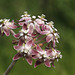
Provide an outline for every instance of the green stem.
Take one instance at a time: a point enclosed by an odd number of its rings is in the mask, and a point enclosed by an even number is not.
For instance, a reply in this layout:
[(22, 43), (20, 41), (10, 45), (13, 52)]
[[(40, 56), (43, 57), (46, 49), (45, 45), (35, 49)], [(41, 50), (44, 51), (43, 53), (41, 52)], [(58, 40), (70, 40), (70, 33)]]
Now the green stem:
[(12, 62), (4, 73), (3, 75), (8, 75), (8, 74), (14, 66), (16, 64), (17, 60), (13, 60)]

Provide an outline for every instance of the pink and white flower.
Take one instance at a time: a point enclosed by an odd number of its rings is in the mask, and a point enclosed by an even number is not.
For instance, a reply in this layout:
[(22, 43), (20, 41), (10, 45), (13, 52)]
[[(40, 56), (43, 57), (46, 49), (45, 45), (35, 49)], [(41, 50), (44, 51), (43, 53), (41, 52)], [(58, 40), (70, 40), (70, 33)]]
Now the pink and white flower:
[(27, 25), (28, 24), (32, 21), (30, 15), (29, 16), (27, 12), (24, 12), (24, 15), (20, 16), (22, 17), (19, 21), (19, 25), (22, 26), (25, 24)]
[[(24, 56), (29, 64), (32, 65), (32, 61), (31, 54), (33, 42), (32, 40), (28, 41), (27, 42), (25, 45), (24, 43), (20, 45), (19, 44), (16, 46), (14, 46), (14, 50), (15, 48), (19, 53), (19, 58), (17, 54), (13, 59), (14, 60), (15, 60), (19, 59), (22, 52), (23, 55), (21, 57), (23, 57)], [(17, 57), (16, 58), (16, 56), (17, 56)]]
[(9, 23), (10, 19), (1, 19), (0, 21), (1, 25), (0, 23), (0, 29), (1, 33), (5, 33), (6, 36), (9, 36), (12, 29), (16, 29), (17, 27), (18, 26), (14, 25), (14, 22), (10, 22)]

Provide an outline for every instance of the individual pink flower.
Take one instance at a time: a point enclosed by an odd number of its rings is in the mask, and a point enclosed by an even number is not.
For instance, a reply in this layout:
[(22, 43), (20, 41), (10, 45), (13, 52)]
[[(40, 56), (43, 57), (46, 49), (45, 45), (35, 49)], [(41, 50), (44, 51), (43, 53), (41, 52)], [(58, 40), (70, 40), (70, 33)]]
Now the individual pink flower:
[(9, 23), (10, 19), (1, 19), (0, 22), (0, 31), (3, 35), (4, 32), (6, 36), (9, 36), (12, 29), (16, 29), (18, 27), (13, 23), (15, 22), (10, 22)]
[(32, 49), (31, 48), (33, 44), (33, 41), (31, 39), (29, 42), (28, 40), (26, 44), (22, 43), (21, 45), (19, 44), (16, 46), (14, 46), (14, 50), (15, 48), (19, 53), (14, 56), (13, 60), (17, 60), (21, 57), (25, 57), (27, 61), (30, 65), (32, 65), (32, 61), (31, 54)]
[(30, 23), (32, 21), (30, 15), (29, 16), (27, 12), (24, 12), (24, 15), (20, 16), (22, 17), (19, 21), (19, 25), (22, 26), (25, 24), (26, 25)]
[(46, 42), (49, 43), (51, 41), (53, 41), (54, 35), (53, 34), (53, 30), (50, 26), (46, 25), (43, 25), (41, 26), (42, 30), (41, 30), (39, 25), (35, 22), (35, 27), (36, 31), (42, 35), (46, 35), (47, 37), (46, 38)]
[(38, 25), (42, 26), (40, 25), (44, 25), (44, 21), (43, 21), (40, 19), (36, 19), (35, 21)]

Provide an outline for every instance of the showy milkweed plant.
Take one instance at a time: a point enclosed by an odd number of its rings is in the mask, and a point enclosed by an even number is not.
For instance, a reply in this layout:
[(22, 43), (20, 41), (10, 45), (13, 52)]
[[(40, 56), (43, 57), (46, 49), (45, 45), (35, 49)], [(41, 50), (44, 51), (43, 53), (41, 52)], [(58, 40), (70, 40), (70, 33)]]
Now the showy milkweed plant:
[[(54, 68), (54, 61), (57, 60), (58, 62), (58, 59), (62, 58), (61, 52), (56, 48), (56, 43), (59, 43), (58, 39), (60, 38), (58, 31), (54, 26), (54, 22), (53, 21), (47, 22), (47, 19), (45, 19), (45, 15), (43, 13), (42, 15), (37, 17), (35, 16), (31, 16), (26, 12), (24, 12), (24, 15), (21, 15), (21, 19), (16, 23), (14, 21), (10, 22), (10, 19), (1, 19), (0, 22), (0, 35), (4, 36), (2, 35), (10, 36), (11, 33), (14, 36), (15, 40), (12, 40), (12, 43), (15, 44), (13, 47), (17, 52), (17, 54), (13, 57), (13, 61), (4, 74), (4, 75), (8, 75), (8, 74), (10, 70), (18, 59), (23, 58), (25, 58), (30, 65), (32, 65), (32, 59), (36, 60), (35, 61), (34, 67), (36, 68), (37, 66), (41, 64), (45, 64), (45, 66), (50, 67), (51, 67), (51, 64)], [(19, 27), (22, 29), (16, 34), (13, 30), (13, 29), (17, 29)]]

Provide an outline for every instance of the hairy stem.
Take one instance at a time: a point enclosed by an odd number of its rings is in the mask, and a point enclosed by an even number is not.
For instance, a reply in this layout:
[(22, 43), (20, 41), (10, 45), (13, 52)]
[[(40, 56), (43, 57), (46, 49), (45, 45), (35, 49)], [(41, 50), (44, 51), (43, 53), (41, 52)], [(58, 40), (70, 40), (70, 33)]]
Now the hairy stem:
[(13, 60), (12, 62), (7, 69), (3, 75), (8, 75), (8, 74), (12, 69), (16, 63), (17, 61), (18, 60)]

